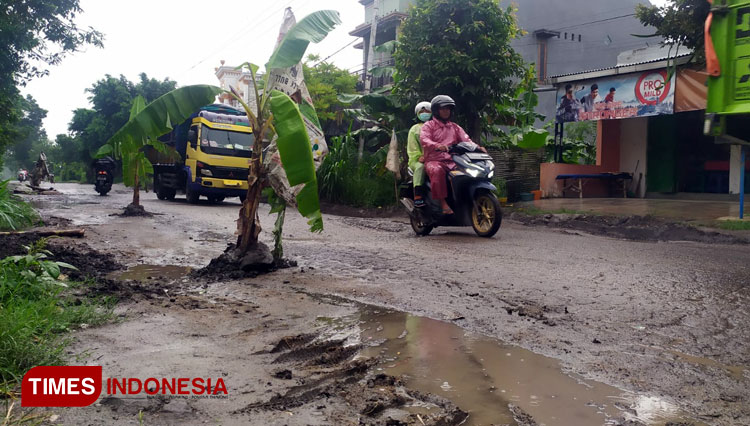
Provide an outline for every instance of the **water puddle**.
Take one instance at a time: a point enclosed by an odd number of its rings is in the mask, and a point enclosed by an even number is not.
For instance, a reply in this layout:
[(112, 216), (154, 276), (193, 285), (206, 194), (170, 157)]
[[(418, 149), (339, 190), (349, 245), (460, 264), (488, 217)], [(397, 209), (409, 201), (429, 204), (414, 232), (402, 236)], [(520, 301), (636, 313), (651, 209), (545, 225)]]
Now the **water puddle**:
[(150, 265), (145, 264), (133, 266), (124, 271), (120, 271), (110, 274), (110, 279), (123, 280), (143, 281), (163, 279), (174, 280), (180, 279), (184, 277), (192, 270), (191, 267), (171, 265)]
[[(532, 416), (537, 423), (543, 426), (561, 425), (596, 426), (617, 424), (618, 419), (635, 420), (651, 425), (663, 425), (669, 422), (685, 421), (699, 424), (680, 412), (674, 404), (666, 400), (650, 396), (632, 394), (604, 384), (563, 373), (558, 361), (466, 331), (452, 324), (372, 307), (363, 307), (358, 314), (340, 319), (319, 318), (331, 325), (331, 333), (367, 345), (360, 355), (366, 357), (379, 357), (383, 360), (377, 369), (387, 374), (401, 377), (409, 388), (446, 397), (471, 415), (464, 425), (516, 424), (507, 404), (516, 405)], [(417, 413), (429, 412), (430, 407), (419, 406), (412, 409)]]

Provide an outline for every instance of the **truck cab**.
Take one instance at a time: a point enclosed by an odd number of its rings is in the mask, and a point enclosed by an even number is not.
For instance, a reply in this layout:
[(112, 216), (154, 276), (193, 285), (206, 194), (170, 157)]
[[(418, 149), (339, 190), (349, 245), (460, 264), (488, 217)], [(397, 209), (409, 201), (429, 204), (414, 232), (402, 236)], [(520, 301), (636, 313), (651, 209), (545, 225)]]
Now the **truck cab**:
[(187, 200), (191, 203), (197, 203), (201, 196), (206, 196), (211, 203), (219, 203), (228, 197), (245, 197), (248, 187), (247, 179), (254, 140), (253, 130), (245, 113), (225, 105), (215, 104), (202, 108), (160, 140), (176, 150), (180, 160), (151, 151), (148, 156), (154, 167), (154, 187), (159, 199), (173, 199), (178, 191), (185, 192)]

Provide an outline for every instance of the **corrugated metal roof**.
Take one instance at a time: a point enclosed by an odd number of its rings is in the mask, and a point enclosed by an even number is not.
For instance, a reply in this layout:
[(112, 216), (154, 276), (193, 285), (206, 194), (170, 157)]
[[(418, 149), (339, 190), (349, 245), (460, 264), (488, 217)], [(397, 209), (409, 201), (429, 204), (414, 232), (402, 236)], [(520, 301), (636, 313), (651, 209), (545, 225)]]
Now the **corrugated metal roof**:
[[(564, 77), (581, 76), (588, 74), (602, 73), (606, 75), (615, 74), (621, 74), (616, 71), (623, 68), (637, 68), (648, 69), (648, 67), (644, 67), (644, 65), (657, 64), (659, 65), (652, 68), (658, 68), (662, 66), (661, 62), (672, 61), (676, 61), (680, 65), (686, 62), (688, 57), (692, 55), (691, 51), (674, 56), (658, 58), (650, 60), (618, 65), (611, 67), (575, 72), (550, 76), (547, 78), (551, 81), (554, 79), (560, 79)], [(610, 74), (606, 72), (611, 71)]]

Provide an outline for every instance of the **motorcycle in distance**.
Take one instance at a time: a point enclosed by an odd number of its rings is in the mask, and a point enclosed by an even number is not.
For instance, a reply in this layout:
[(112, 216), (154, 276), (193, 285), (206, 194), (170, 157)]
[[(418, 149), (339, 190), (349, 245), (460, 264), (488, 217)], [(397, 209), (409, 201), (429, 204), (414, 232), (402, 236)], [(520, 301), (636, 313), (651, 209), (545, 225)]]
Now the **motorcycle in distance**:
[(111, 190), (113, 182), (113, 172), (115, 163), (113, 159), (109, 157), (106, 157), (95, 160), (94, 164), (95, 176), (95, 190), (102, 196), (104, 196)]
[(426, 236), (435, 228), (441, 226), (472, 226), (478, 236), (488, 238), (494, 236), (501, 226), (502, 216), (500, 204), (494, 193), (496, 189), (491, 182), (495, 167), (489, 154), (479, 151), (479, 146), (472, 142), (461, 142), (451, 147), (449, 152), (457, 167), (448, 173), (449, 193), (447, 202), (455, 213), (451, 215), (444, 215), (439, 203), (430, 197), (430, 184), (427, 182), (424, 196), (425, 206), (415, 208), (412, 183), (402, 187), (401, 201), (409, 213), (412, 228), (417, 235)]
[(27, 180), (28, 178), (28, 171), (25, 169), (21, 169), (18, 173), (18, 180), (19, 182), (23, 182)]

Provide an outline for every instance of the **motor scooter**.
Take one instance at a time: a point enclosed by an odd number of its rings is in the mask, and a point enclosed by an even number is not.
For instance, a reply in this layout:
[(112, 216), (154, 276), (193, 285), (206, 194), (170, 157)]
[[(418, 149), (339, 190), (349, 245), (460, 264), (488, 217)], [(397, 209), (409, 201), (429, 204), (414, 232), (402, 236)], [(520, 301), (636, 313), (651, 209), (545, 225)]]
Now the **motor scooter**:
[(95, 178), (95, 189), (101, 196), (105, 196), (112, 188), (113, 178), (114, 160), (109, 157), (103, 157), (105, 158), (98, 159), (94, 162)]
[(27, 180), (28, 178), (28, 171), (24, 169), (20, 169), (18, 173), (18, 180), (19, 182), (23, 182)]
[(491, 183), (495, 167), (490, 155), (480, 151), (478, 145), (472, 142), (461, 142), (451, 147), (449, 151), (456, 165), (455, 169), (447, 173), (449, 194), (446, 200), (454, 213), (450, 215), (444, 215), (440, 203), (432, 199), (429, 182), (425, 185), (424, 206), (415, 207), (413, 186), (411, 180), (401, 187), (401, 201), (409, 213), (412, 228), (417, 235), (426, 236), (435, 228), (441, 226), (472, 226), (476, 234), (481, 237), (489, 238), (495, 235), (501, 226), (502, 218), (501, 206), (495, 194), (496, 187)]

